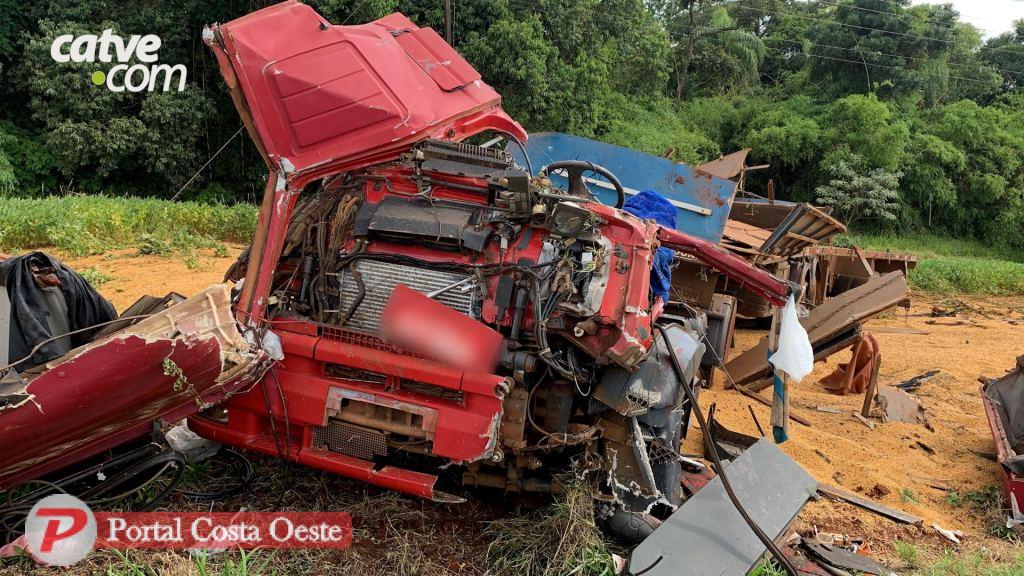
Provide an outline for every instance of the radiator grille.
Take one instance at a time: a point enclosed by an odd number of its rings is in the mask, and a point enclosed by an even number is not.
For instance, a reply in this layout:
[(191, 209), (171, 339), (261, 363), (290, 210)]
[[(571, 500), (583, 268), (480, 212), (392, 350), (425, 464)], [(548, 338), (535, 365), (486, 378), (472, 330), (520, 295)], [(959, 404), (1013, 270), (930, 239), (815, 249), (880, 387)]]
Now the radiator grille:
[[(439, 271), (416, 267), (362, 259), (355, 264), (365, 287), (365, 295), (356, 311), (346, 324), (346, 328), (375, 333), (379, 332), (379, 319), (386, 303), (396, 285), (403, 284), (414, 290), (425, 294), (451, 285), (467, 278), (466, 274)], [(436, 300), (464, 314), (471, 315), (474, 301), (477, 297), (475, 289), (463, 293), (459, 288), (453, 288), (438, 296)], [(339, 276), (340, 290), (340, 302), (339, 309), (344, 315), (358, 295), (358, 285), (352, 277), (349, 269), (345, 268)]]
[(313, 435), (313, 445), (318, 448), (325, 449), (357, 458), (368, 460), (376, 456), (385, 456), (387, 452), (387, 444), (385, 434), (379, 431), (346, 423), (330, 418), (326, 427), (315, 427)]

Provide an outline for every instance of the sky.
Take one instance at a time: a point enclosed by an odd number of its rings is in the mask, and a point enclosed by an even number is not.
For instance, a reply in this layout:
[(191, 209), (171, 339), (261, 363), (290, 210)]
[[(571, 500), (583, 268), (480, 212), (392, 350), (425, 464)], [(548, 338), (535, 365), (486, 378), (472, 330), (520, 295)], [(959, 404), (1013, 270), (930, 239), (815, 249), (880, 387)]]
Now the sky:
[(960, 19), (982, 30), (985, 37), (995, 36), (1012, 29), (1012, 21), (1024, 18), (1024, 0), (913, 0), (912, 4), (933, 3), (950, 3), (960, 14)]

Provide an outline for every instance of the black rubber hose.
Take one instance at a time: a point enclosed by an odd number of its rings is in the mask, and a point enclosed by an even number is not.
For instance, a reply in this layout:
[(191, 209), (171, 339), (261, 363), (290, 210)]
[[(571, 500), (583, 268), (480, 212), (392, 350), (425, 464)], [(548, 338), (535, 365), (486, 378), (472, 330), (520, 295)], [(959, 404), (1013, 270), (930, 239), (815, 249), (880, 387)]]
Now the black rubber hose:
[(346, 325), (358, 309), (365, 297), (366, 293), (366, 288), (360, 273), (357, 268), (358, 260), (353, 260), (349, 268), (350, 274), (357, 286), (357, 294), (345, 314), (340, 320), (339, 325), (342, 326)]
[(789, 576), (799, 576), (797, 571), (774, 542), (757, 524), (749, 515), (734, 492), (728, 478), (709, 433), (709, 428), (692, 389), (686, 382), (683, 371), (664, 326), (655, 324), (655, 327), (664, 338), (674, 372), (681, 385), (701, 428), (704, 441), (726, 492), (737, 511), (755, 534)]

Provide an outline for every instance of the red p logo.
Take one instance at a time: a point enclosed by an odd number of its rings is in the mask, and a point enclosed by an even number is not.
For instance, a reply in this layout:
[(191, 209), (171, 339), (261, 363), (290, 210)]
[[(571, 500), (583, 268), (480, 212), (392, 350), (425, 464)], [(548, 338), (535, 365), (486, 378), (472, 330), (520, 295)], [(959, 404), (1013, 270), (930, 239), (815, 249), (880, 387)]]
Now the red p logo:
[(94, 516), (86, 504), (77, 498), (63, 493), (44, 498), (35, 504), (27, 517), (25, 534), (29, 550), (35, 558), (44, 563), (59, 566), (69, 566), (85, 557), (93, 548), (97, 535), (97, 526)]
[(78, 508), (41, 508), (36, 512), (36, 516), (45, 517), (71, 518), (71, 525), (61, 532), (60, 528), (63, 523), (59, 518), (47, 521), (39, 552), (46, 553), (52, 552), (54, 542), (70, 537), (82, 531), (88, 523), (89, 518), (86, 511)]

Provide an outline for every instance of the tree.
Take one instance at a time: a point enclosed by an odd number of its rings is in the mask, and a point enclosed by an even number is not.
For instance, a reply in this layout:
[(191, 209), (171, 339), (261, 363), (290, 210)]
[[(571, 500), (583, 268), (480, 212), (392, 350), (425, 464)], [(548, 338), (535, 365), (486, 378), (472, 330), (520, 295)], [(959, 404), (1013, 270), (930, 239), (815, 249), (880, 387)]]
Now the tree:
[(660, 18), (668, 33), (674, 81), (674, 93), (676, 101), (681, 102), (689, 87), (691, 73), (698, 74), (704, 86), (717, 87), (723, 90), (710, 90), (715, 93), (756, 80), (758, 68), (764, 58), (765, 52), (763, 43), (755, 34), (741, 30), (724, 6), (714, 4), (709, 0), (654, 0), (655, 14)]
[(898, 220), (899, 196), (897, 189), (902, 172), (891, 172), (878, 168), (865, 172), (857, 169), (851, 161), (841, 160), (828, 168), (829, 182), (816, 189), (817, 201), (823, 205), (832, 207), (837, 217), (851, 228), (862, 220), (872, 220), (881, 225), (892, 224)]

